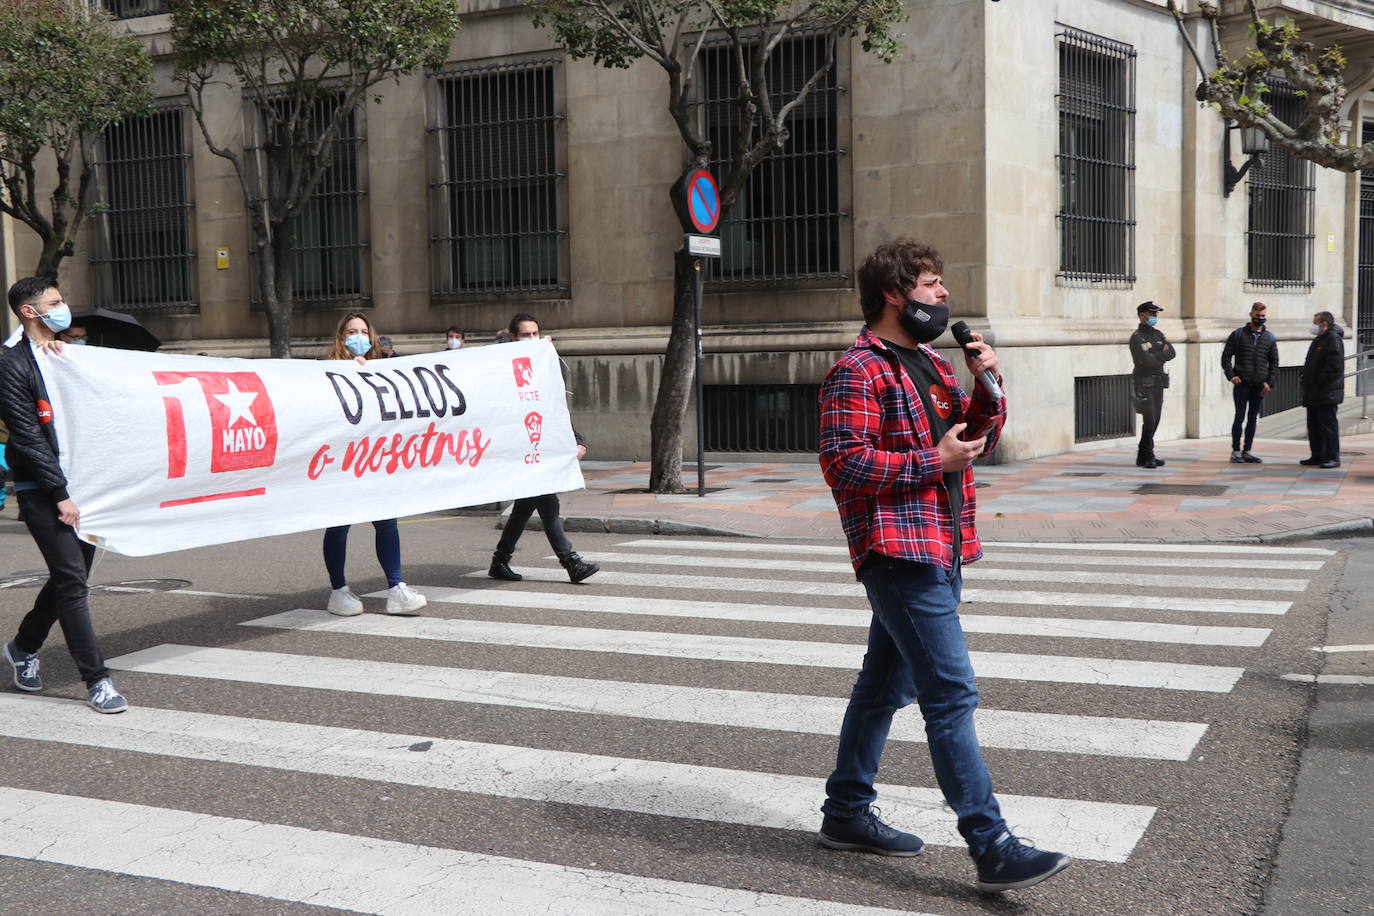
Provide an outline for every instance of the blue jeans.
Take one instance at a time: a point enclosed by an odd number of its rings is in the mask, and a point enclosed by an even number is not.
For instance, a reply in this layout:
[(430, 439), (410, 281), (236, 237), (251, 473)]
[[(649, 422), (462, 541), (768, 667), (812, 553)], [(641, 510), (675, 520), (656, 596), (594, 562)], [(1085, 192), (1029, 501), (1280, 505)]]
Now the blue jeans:
[(874, 783), (894, 712), (916, 700), (925, 720), (929, 751), (939, 788), (958, 818), (958, 828), (976, 857), (1006, 829), (978, 743), (973, 718), (979, 695), (957, 611), (963, 582), (958, 564), (951, 571), (932, 565), (873, 556), (860, 574), (874, 612), (867, 651), (841, 727), (836, 768), (827, 782), (824, 813), (843, 817), (857, 813), (877, 799)]
[(1250, 451), (1254, 442), (1258, 417), (1263, 403), (1263, 383), (1242, 382), (1238, 384), (1233, 384), (1233, 398), (1235, 409), (1235, 414), (1231, 433), (1232, 451), (1242, 451), (1242, 424), (1244, 423), (1243, 451)]
[[(402, 569), (399, 533), (396, 519), (374, 521), (376, 556), (386, 576), (388, 587), (393, 587), (402, 581)], [(332, 588), (336, 590), (346, 585), (345, 569), (347, 540), (350, 526), (339, 526), (326, 529), (323, 542), (323, 553)]]

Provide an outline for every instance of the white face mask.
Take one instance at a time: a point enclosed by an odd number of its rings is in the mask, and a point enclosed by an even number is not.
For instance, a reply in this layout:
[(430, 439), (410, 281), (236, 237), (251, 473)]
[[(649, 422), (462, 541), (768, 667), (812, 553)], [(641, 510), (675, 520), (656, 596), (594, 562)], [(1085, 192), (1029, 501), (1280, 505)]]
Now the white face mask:
[(460, 349), (463, 345), (463, 340), (459, 338), (446, 338), (446, 349), (453, 350)]
[(1321, 327), (1316, 324), (1310, 325), (1309, 331), (1310, 335), (1315, 336), (1319, 335), (1322, 331)]

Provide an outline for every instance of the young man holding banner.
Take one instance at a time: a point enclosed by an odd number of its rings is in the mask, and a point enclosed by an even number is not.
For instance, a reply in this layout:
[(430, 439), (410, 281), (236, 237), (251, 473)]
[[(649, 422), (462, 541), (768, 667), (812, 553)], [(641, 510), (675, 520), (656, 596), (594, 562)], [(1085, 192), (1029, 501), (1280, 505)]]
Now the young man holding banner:
[(88, 688), (88, 704), (99, 713), (119, 713), (129, 705), (114, 687), (95, 636), (89, 609), (87, 580), (95, 548), (76, 537), (81, 513), (67, 493), (67, 481), (58, 460), (59, 450), (52, 407), (35, 356), (38, 348), (56, 356), (64, 345), (54, 336), (69, 327), (72, 315), (54, 280), (30, 277), (17, 281), (8, 292), (9, 306), (22, 322), (24, 335), (13, 347), (0, 353), (0, 416), (11, 431), (6, 453), (15, 481), (15, 488), (25, 523), (48, 567), (49, 578), (13, 639), (3, 646), (3, 656), (12, 668), (13, 684), (27, 693), (42, 690), (38, 654), (54, 623), (60, 623), (70, 651)]

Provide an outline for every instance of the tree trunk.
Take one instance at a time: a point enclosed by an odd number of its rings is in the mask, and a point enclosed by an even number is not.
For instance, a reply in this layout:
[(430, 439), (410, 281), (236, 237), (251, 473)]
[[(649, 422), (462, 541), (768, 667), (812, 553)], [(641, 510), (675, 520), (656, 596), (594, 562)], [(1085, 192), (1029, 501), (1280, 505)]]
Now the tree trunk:
[(68, 254), (64, 240), (59, 237), (45, 237), (43, 241), (43, 246), (32, 276), (57, 279), (60, 263)]
[(279, 223), (272, 223), (272, 240), (261, 249), (259, 277), (259, 287), (263, 298), (269, 325), (270, 356), (283, 359), (291, 357), (291, 332), (293, 305), (293, 286), (295, 249), (289, 226)]
[(694, 258), (683, 248), (675, 252), (674, 301), (672, 325), (651, 421), (651, 467), (649, 489), (655, 493), (682, 493), (682, 461), (683, 429), (693, 388), (695, 361), (694, 306)]

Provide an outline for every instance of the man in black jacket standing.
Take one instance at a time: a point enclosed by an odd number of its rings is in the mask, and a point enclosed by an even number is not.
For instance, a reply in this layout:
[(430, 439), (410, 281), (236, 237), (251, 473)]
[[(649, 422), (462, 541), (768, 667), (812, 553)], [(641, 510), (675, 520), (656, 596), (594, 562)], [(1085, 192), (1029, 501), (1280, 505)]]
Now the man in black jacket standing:
[(1340, 467), (1338, 408), (1344, 397), (1344, 363), (1343, 330), (1337, 326), (1331, 312), (1324, 311), (1314, 314), (1311, 332), (1315, 338), (1310, 345), (1301, 374), (1301, 402), (1307, 413), (1307, 432), (1311, 455), (1298, 463), (1327, 469)]
[(1163, 365), (1175, 357), (1175, 351), (1162, 333), (1156, 329), (1157, 315), (1163, 309), (1150, 301), (1140, 303), (1137, 310), (1139, 325), (1130, 338), (1129, 345), (1133, 363), (1132, 383), (1136, 410), (1141, 414), (1141, 431), (1136, 462), (1138, 466), (1151, 469), (1165, 465), (1165, 461), (1154, 455), (1154, 436), (1160, 421), (1164, 391), (1170, 381)]
[[(1235, 414), (1231, 434), (1232, 444), (1231, 463), (1262, 463), (1262, 459), (1251, 453), (1258, 417), (1264, 397), (1273, 389), (1279, 364), (1276, 336), (1265, 329), (1267, 306), (1262, 302), (1253, 302), (1249, 323), (1233, 331), (1226, 341), (1221, 359), (1223, 372), (1233, 387)], [(1242, 448), (1242, 426), (1244, 422), (1244, 440)]]
[(55, 431), (53, 409), (35, 357), (38, 348), (56, 356), (64, 346), (54, 335), (70, 326), (71, 314), (54, 280), (30, 277), (19, 280), (8, 291), (9, 306), (23, 324), (24, 336), (11, 348), (0, 351), (0, 416), (11, 432), (6, 451), (24, 521), (48, 567), (49, 578), (13, 638), (0, 650), (12, 670), (14, 686), (25, 692), (42, 690), (38, 654), (54, 623), (59, 623), (78, 670), (88, 688), (88, 705), (100, 713), (122, 713), (129, 705), (114, 687), (95, 636), (89, 608), (87, 580), (95, 548), (77, 538), (80, 511), (68, 494), (67, 482), (58, 460), (59, 445)]

